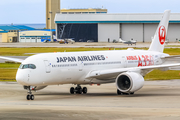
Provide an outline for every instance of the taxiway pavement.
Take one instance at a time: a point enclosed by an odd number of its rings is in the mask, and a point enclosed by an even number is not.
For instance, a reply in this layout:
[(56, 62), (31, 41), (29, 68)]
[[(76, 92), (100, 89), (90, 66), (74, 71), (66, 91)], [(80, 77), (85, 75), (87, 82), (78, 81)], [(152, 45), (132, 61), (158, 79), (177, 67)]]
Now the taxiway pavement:
[(88, 86), (88, 94), (83, 94), (79, 95), (75, 94), (73, 95), (69, 94), (69, 88), (74, 85), (47, 86), (48, 87), (40, 91), (32, 93), (36, 96), (34, 101), (27, 101), (26, 98), (27, 93), (26, 92), (21, 85), (13, 82), (0, 82), (0, 119), (6, 120), (10, 119), (17, 120), (32, 120), (45, 120), (43, 119), (52, 120), (77, 120), (81, 119), (86, 120), (118, 120), (120, 119), (129, 120), (180, 120), (180, 80), (172, 80), (168, 81), (146, 81), (144, 87), (133, 95), (116, 95), (116, 89), (115, 84), (107, 84), (99, 86)]

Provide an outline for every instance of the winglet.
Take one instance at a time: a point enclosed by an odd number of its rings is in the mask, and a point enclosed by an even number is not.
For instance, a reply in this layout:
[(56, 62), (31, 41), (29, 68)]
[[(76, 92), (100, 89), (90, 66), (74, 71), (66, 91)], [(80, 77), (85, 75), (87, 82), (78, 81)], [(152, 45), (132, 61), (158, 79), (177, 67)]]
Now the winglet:
[(155, 34), (149, 49), (149, 51), (153, 51), (162, 52), (164, 51), (164, 46), (166, 38), (168, 27), (170, 15), (171, 10), (170, 12), (170, 10), (166, 10), (164, 13), (163, 17), (162, 18), (161, 22), (160, 22)]

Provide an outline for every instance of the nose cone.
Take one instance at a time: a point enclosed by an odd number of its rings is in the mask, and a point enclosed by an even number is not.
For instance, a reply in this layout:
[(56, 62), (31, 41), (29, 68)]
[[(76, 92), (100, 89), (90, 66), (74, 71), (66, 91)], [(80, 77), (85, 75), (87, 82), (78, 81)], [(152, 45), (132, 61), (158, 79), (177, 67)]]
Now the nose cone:
[(16, 80), (19, 84), (24, 85), (26, 85), (24, 75), (22, 71), (20, 70), (18, 70), (16, 76)]

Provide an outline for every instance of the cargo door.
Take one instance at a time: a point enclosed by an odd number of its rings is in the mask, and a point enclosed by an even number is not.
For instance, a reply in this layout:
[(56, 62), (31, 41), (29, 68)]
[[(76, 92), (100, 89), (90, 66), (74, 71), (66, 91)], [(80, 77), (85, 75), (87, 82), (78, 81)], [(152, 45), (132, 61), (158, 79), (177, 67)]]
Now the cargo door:
[(51, 71), (50, 62), (48, 60), (44, 60), (45, 67), (46, 71), (45, 69), (46, 73), (50, 73)]

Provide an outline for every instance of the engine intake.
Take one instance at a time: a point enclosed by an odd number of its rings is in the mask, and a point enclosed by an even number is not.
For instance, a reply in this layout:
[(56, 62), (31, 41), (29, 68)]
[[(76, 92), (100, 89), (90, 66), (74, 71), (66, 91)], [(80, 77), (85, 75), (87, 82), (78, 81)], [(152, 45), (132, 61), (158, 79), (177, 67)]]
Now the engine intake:
[(127, 72), (120, 74), (116, 79), (116, 83), (117, 89), (118, 89), (122, 92), (127, 93), (131, 93), (136, 91), (142, 88), (144, 83), (144, 78), (139, 73), (131, 72)]

